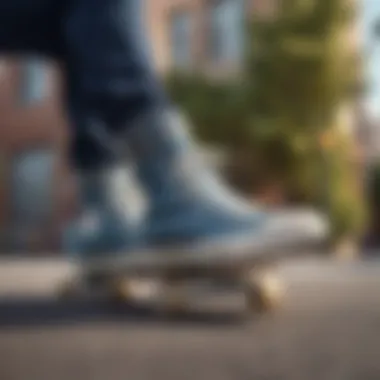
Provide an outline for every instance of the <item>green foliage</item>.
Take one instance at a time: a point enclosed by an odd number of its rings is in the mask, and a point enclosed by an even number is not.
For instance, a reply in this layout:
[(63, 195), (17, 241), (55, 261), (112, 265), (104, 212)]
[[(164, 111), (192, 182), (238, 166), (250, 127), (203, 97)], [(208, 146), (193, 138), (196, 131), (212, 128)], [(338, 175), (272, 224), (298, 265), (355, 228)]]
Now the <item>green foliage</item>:
[[(300, 202), (321, 203), (328, 208), (336, 237), (360, 232), (363, 225), (364, 215), (363, 201), (352, 185), (357, 175), (350, 160), (351, 150), (350, 142), (339, 131), (340, 124), (337, 115), (340, 105), (351, 100), (360, 84), (359, 59), (342, 36), (354, 16), (354, 9), (348, 6), (346, 0), (282, 0), (282, 8), (275, 20), (253, 20), (249, 26), (249, 40), (244, 80), (228, 82), (215, 82), (198, 74), (186, 75), (174, 73), (168, 79), (168, 88), (173, 97), (187, 112), (196, 127), (196, 133), (204, 140), (219, 143), (229, 147), (234, 154), (234, 159), (244, 166), (242, 172), (246, 179), (245, 188), (251, 190), (263, 182), (280, 183), (289, 197)], [(321, 143), (321, 138), (326, 132), (330, 133), (332, 142), (326, 146)]]
[(368, 186), (369, 190), (369, 201), (371, 212), (371, 226), (370, 226), (373, 231), (379, 232), (380, 226), (380, 160), (374, 166), (370, 172), (369, 175), (370, 178)]
[(370, 192), (370, 196), (371, 204), (372, 204), (374, 208), (376, 208), (380, 215), (380, 161), (374, 165), (374, 166), (371, 172)]
[(172, 73), (167, 81), (167, 86), (173, 98), (179, 105), (183, 106), (194, 125), (196, 129), (195, 131), (202, 140), (230, 145), (239, 144), (244, 135), (245, 126), (249, 110), (246, 98), (244, 94), (244, 90), (240, 84), (234, 83), (223, 83), (210, 81), (200, 75), (185, 75), (176, 73)]
[(336, 144), (331, 151), (328, 158), (329, 172), (327, 178), (328, 206), (329, 214), (332, 222), (333, 232), (332, 239), (338, 239), (347, 235), (360, 238), (367, 224), (368, 218), (368, 214), (367, 204), (363, 196), (357, 170), (353, 170), (353, 165), (350, 158), (350, 153), (353, 149), (349, 141), (343, 136), (338, 135)]

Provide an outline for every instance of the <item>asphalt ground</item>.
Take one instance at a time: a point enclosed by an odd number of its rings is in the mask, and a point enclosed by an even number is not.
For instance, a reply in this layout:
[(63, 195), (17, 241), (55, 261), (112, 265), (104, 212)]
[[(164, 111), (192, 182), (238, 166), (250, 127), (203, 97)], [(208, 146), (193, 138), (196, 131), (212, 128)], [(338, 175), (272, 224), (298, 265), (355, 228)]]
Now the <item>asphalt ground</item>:
[(380, 263), (376, 260), (353, 264), (339, 264), (318, 260), (310, 260), (289, 262), (280, 269), (280, 274), (288, 286), (282, 307), (272, 314), (257, 316), (248, 320), (240, 318), (243, 305), (239, 295), (220, 295), (213, 309), (190, 312), (181, 318), (166, 318), (145, 307), (112, 307), (96, 300), (61, 302), (55, 296), (56, 287), (71, 271), (70, 265), (59, 260), (1, 260), (0, 265), (0, 380), (111, 380), (170, 379), (245, 380), (259, 379), (288, 380), (365, 380), (380, 380)]

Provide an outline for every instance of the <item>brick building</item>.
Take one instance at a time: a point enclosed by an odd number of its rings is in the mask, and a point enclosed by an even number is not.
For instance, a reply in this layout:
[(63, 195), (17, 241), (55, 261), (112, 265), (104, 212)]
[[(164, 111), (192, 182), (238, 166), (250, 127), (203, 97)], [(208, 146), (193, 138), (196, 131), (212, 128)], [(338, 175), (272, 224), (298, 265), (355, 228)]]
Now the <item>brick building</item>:
[(238, 69), (242, 59), (244, 41), (243, 22), (245, 17), (250, 14), (255, 14), (264, 17), (271, 15), (275, 9), (278, 0), (149, 0), (145, 0), (148, 5), (146, 9), (149, 30), (152, 37), (152, 47), (156, 61), (156, 65), (159, 71), (164, 72), (175, 66), (176, 68), (192, 70), (202, 70), (210, 74), (228, 71)]
[[(60, 89), (60, 76), (53, 64), (44, 63), (43, 74), (46, 80), (37, 80), (34, 86), (42, 97), (27, 105), (22, 104), (20, 97), (25, 67), (20, 60), (4, 58), (0, 65), (0, 162), (1, 166), (0, 211), (0, 251), (59, 249), (59, 237), (61, 229), (65, 222), (75, 210), (75, 185), (66, 161), (66, 149), (69, 130), (61, 104)], [(238, 72), (243, 52), (244, 38), (243, 21), (247, 14), (258, 13), (263, 16), (271, 15), (276, 8), (276, 0), (145, 0), (144, 8), (153, 54), (158, 72), (163, 73), (174, 67), (185, 70), (201, 70), (209, 74), (224, 75), (228, 72)]]
[(65, 118), (61, 111), (59, 91), (59, 78), (52, 65), (48, 65), (44, 74), (47, 78), (44, 89), (46, 94), (43, 100), (26, 107), (20, 103), (20, 89), (25, 71), (19, 60), (13, 59), (2, 59), (0, 67), (1, 86), (0, 91), (0, 162), (1, 166), (0, 211), (0, 249), (13, 250), (19, 250), (31, 247), (37, 250), (41, 248), (56, 248), (61, 223), (66, 219), (70, 210), (70, 191), (70, 174), (66, 163), (65, 156), (67, 133)]

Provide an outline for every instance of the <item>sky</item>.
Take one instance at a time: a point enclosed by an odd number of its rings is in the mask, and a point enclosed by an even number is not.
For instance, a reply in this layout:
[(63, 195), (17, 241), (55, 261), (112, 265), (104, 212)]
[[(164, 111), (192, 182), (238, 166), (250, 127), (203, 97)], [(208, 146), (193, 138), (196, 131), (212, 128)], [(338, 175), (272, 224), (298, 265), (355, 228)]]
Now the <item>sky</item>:
[(366, 96), (366, 106), (372, 116), (376, 117), (380, 117), (380, 35), (377, 42), (373, 34), (373, 27), (375, 20), (380, 19), (380, 0), (358, 0), (361, 5), (361, 29), (365, 52), (367, 52), (366, 69), (367, 80), (369, 84), (368, 94)]

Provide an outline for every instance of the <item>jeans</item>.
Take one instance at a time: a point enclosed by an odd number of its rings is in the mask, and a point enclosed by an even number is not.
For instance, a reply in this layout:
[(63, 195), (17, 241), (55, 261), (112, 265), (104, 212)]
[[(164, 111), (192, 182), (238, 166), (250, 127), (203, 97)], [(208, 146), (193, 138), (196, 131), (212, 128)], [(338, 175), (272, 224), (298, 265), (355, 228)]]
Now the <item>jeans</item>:
[(0, 0), (0, 53), (31, 54), (45, 56), (60, 61), (65, 78), (65, 105), (71, 121), (72, 130), (71, 156), (74, 167), (79, 170), (93, 170), (119, 159), (121, 155), (120, 139), (138, 116), (163, 105), (167, 101), (151, 64), (150, 54), (140, 11), (140, 0)]

